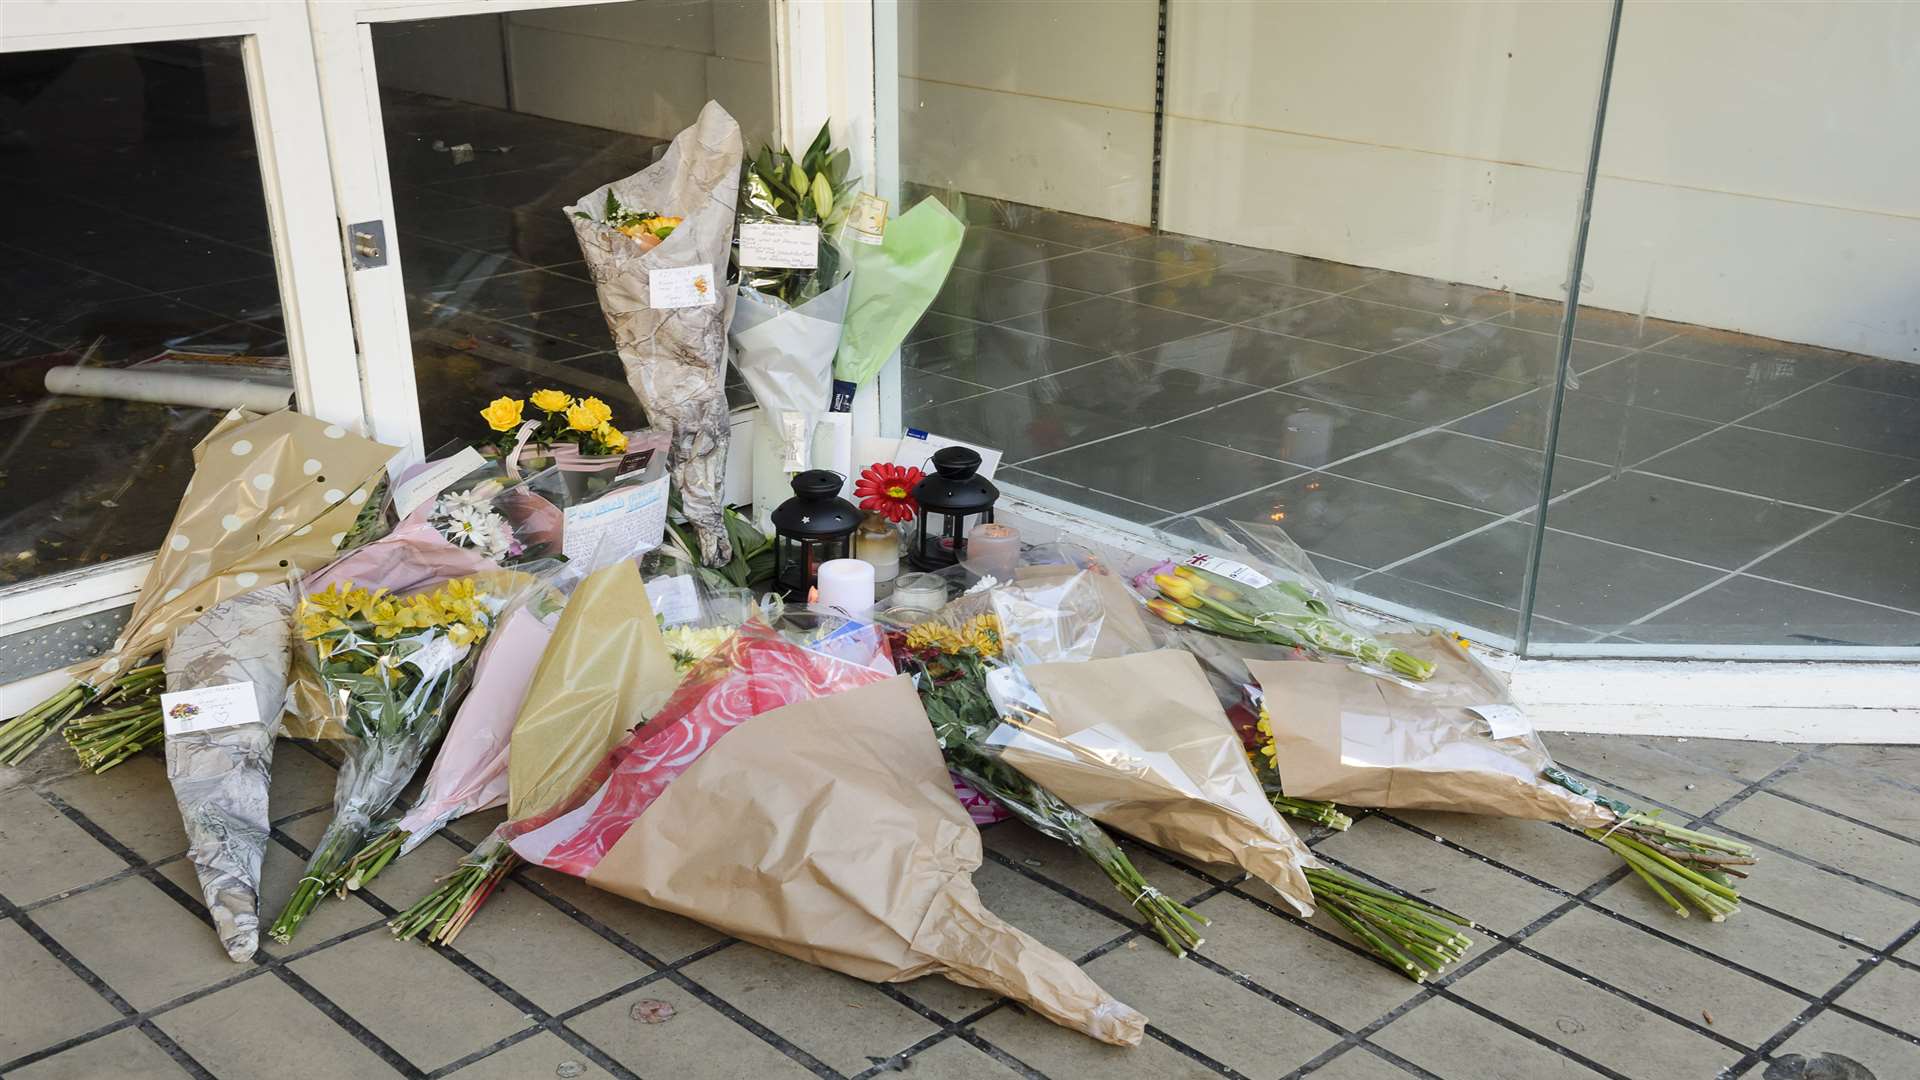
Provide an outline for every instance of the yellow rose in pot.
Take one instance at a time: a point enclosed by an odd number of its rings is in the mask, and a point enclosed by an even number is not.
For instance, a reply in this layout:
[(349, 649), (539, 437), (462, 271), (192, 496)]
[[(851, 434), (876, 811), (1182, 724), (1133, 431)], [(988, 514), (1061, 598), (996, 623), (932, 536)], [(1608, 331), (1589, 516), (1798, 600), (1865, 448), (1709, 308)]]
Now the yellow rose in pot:
[(612, 454), (620, 454), (626, 451), (628, 443), (627, 438), (623, 432), (604, 423), (594, 434), (595, 438), (606, 448), (606, 452)]
[(590, 396), (581, 400), (580, 405), (596, 418), (598, 423), (603, 425), (609, 423), (613, 414), (612, 409), (603, 401), (596, 397)]
[(521, 423), (524, 403), (517, 399), (502, 397), (493, 400), (487, 408), (480, 412), (493, 431), (503, 432), (511, 430)]
[(603, 420), (582, 402), (568, 407), (565, 413), (570, 431), (591, 432), (600, 426)]
[(556, 389), (543, 389), (530, 396), (531, 403), (546, 413), (560, 413), (573, 404), (573, 400), (569, 394)]

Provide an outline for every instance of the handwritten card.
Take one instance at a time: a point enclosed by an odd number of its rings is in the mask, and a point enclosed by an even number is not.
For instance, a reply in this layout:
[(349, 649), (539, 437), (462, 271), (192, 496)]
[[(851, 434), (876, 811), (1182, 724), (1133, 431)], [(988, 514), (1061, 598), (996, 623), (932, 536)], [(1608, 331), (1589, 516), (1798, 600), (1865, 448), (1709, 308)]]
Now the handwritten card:
[(649, 303), (651, 308), (660, 310), (710, 306), (717, 302), (718, 291), (711, 266), (705, 263), (691, 266), (657, 269), (649, 273)]
[(818, 266), (820, 228), (815, 224), (742, 223), (739, 227), (739, 264), (745, 267), (814, 269)]
[(161, 704), (165, 734), (170, 737), (179, 735), (260, 722), (259, 709), (253, 682), (239, 682), (230, 684), (161, 694)]

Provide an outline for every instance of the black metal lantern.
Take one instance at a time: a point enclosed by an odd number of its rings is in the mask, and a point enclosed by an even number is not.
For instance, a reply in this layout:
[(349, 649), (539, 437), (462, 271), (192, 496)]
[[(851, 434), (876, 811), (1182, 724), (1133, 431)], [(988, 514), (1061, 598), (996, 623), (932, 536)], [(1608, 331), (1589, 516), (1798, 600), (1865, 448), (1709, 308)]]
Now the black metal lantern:
[(845, 478), (830, 470), (808, 470), (795, 475), (790, 482), (795, 495), (776, 508), (770, 517), (775, 530), (775, 585), (786, 599), (805, 602), (816, 581), (820, 565), (830, 560), (848, 558), (852, 556), (852, 538), (862, 519), (861, 512), (851, 503), (838, 497)]
[(930, 460), (934, 469), (915, 486), (912, 494), (918, 506), (916, 532), (909, 554), (909, 561), (917, 570), (928, 571), (954, 565), (966, 555), (966, 535), (977, 524), (994, 521), (993, 507), (999, 493), (993, 482), (977, 474), (983, 460), (975, 450), (952, 445), (935, 452)]

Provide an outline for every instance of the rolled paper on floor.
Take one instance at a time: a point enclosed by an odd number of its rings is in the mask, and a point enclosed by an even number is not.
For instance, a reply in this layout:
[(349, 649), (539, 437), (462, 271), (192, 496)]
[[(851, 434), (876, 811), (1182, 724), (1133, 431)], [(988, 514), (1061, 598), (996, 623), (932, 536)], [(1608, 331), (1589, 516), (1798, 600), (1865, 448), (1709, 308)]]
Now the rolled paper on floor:
[(287, 407), (293, 394), (291, 386), (177, 372), (137, 371), (112, 368), (57, 366), (47, 370), (44, 380), (48, 393), (198, 407), (225, 412), (236, 408), (267, 414)]
[(818, 602), (824, 606), (839, 608), (854, 616), (865, 616), (875, 605), (875, 569), (872, 564), (858, 559), (834, 559), (821, 564), (818, 573)]

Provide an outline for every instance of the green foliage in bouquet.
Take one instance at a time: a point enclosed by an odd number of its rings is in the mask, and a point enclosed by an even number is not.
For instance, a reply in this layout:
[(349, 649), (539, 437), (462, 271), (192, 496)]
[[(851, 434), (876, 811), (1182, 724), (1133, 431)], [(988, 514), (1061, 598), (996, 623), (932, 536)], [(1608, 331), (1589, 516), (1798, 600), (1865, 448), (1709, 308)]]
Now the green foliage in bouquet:
[(821, 229), (818, 263), (815, 269), (740, 268), (740, 282), (794, 306), (827, 290), (838, 278), (842, 258), (831, 236), (844, 223), (852, 204), (840, 194), (853, 190), (858, 178), (849, 178), (850, 151), (832, 149), (828, 127), (825, 123), (803, 155), (768, 144), (743, 163), (740, 199), (740, 221), (819, 225)]

